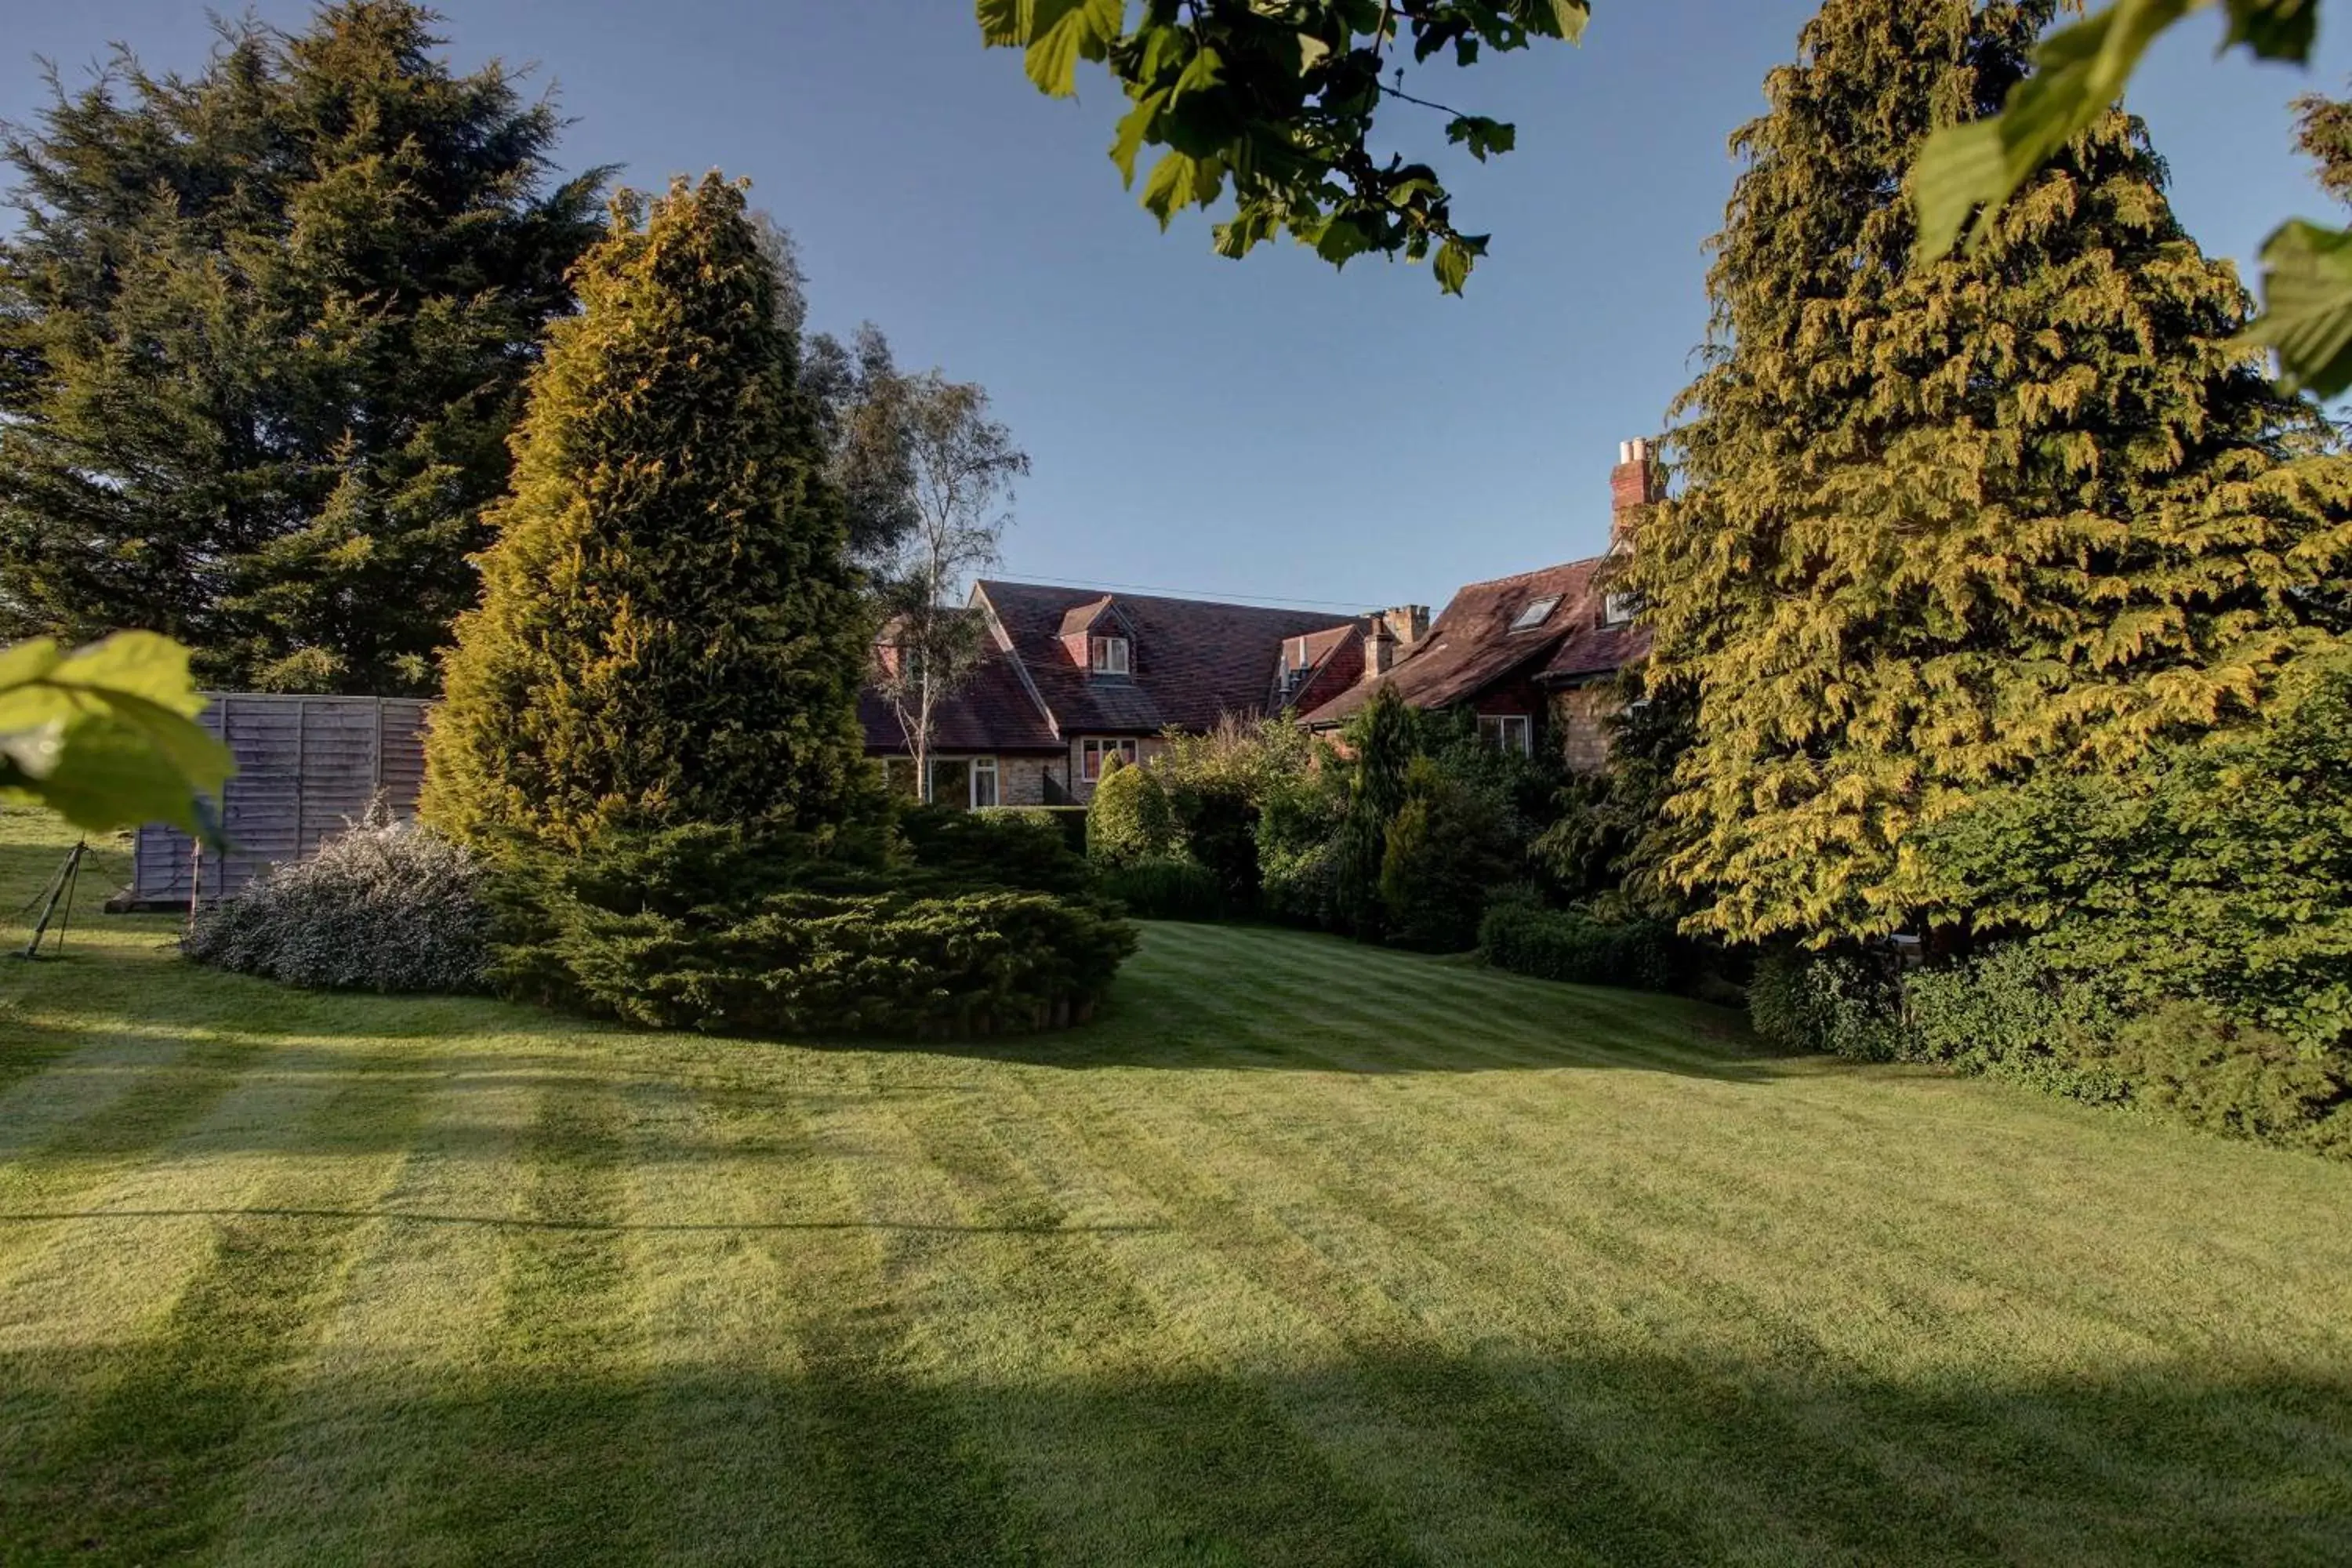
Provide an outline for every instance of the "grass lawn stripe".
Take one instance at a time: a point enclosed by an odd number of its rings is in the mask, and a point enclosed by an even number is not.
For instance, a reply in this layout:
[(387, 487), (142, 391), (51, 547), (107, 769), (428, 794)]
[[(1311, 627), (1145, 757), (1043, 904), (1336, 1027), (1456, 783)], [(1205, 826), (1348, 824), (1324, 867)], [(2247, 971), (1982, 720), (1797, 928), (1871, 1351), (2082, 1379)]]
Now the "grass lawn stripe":
[(1337, 1471), (1261, 1386), (1210, 1358), (1170, 1354), (1184, 1344), (1105, 1249), (1102, 1235), (1066, 1226), (1065, 1209), (1007, 1142), (1034, 1133), (1036, 1125), (994, 1106), (933, 1097), (899, 1102), (898, 1114), (975, 1224), (988, 1228), (974, 1243), (994, 1276), (993, 1304), (1002, 1343), (991, 1360), (998, 1378), (1034, 1368), (1020, 1383), (1045, 1388), (1049, 1420), (1032, 1423), (1025, 1446), (1045, 1438), (1058, 1464), (1082, 1463), (1086, 1449), (1121, 1455), (1126, 1462), (1095, 1492), (1094, 1508), (1117, 1510), (1124, 1495), (1141, 1510), (1113, 1537), (1150, 1542), (1175, 1561), (1222, 1560), (1232, 1555), (1297, 1563), (1409, 1563), (1420, 1561), (1375, 1500)]
[[(2114, 1465), (2098, 1461), (2100, 1434), (2070, 1428), (2065, 1435), (2073, 1439), (2072, 1447), (2098, 1472), (2113, 1472)], [(1746, 1314), (1738, 1310), (1741, 1299), (1735, 1293), (1717, 1291), (1717, 1295), (1727, 1299), (1696, 1303), (1702, 1311), (1711, 1311), (1722, 1321), (1732, 1322), (1744, 1321)], [(1694, 1269), (1689, 1259), (1656, 1259), (1654, 1273), (1658, 1279), (1682, 1279), (1696, 1272), (1704, 1279), (1703, 1268)], [(1427, 1163), (1433, 1145), (1424, 1138), (1416, 1138), (1407, 1131), (1398, 1131), (1398, 1140), (1406, 1145), (1406, 1158)], [(2040, 1451), (2038, 1479), (2048, 1483), (2064, 1473), (2045, 1445)], [(1458, 1078), (1430, 1079), (1435, 1092), (1459, 1095), (1468, 1092), (1462, 1088), (1465, 1080)], [(1816, 1418), (1812, 1425), (1831, 1432), (1842, 1430), (1846, 1415), (1833, 1409), (1828, 1415)], [(1278, 1108), (1259, 1103), (1265, 1127), (1277, 1130), (1286, 1120)], [(1324, 1090), (1318, 1086), (1326, 1113), (1336, 1108), (1334, 1101), (1344, 1101), (1345, 1096), (1338, 1089)], [(1507, 1167), (1525, 1169), (1542, 1169), (1542, 1162), (1531, 1158), (1496, 1162)], [(1754, 1446), (1767, 1456), (1775, 1446), (1767, 1431)], [(1620, 1159), (1638, 1169), (1643, 1162), (1639, 1150), (1625, 1152)], [(1352, 1149), (1358, 1147), (1358, 1142), (1344, 1135), (1332, 1141)], [(1854, 1379), (1857, 1391), (1872, 1387), (1865, 1379)], [(1817, 1405), (1821, 1403), (1817, 1389), (1807, 1402)], [(1294, 1152), (1291, 1158), (1312, 1153), (1313, 1150)], [(1262, 1102), (1267, 1098), (1262, 1092), (1252, 1099)], [(2028, 1401), (2023, 1407), (2030, 1411), (2039, 1407)], [(1452, 1121), (1454, 1118), (1450, 1114), (1441, 1121)], [(1402, 1121), (1391, 1113), (1391, 1121)], [(1360, 1197), (1355, 1200), (1360, 1206), (1363, 1200)], [(1409, 1168), (1398, 1163), (1397, 1170)], [(2225, 1439), (2227, 1433), (2216, 1433)], [(1811, 1451), (1809, 1447), (1799, 1451)]]
[(630, 1562), (629, 1534), (656, 1478), (629, 1440), (641, 1394), (635, 1275), (623, 1222), (629, 1129), (622, 1096), (584, 1064), (559, 1068), (541, 1089), (519, 1161), (517, 1223), (501, 1232), (499, 1310), (487, 1330), (463, 1402), (446, 1410), (439, 1472), (418, 1491), (435, 1501), (424, 1528), (458, 1537), (473, 1560), (583, 1563)]
[(1293, 1226), (1302, 1212), (1296, 1178), (1284, 1171), (1257, 1170), (1246, 1197), (1220, 1183), (1195, 1148), (1168, 1146), (1134, 1125), (1134, 1075), (1105, 1075), (1104, 1094), (1040, 1094), (1030, 1073), (1030, 1117), (1054, 1136), (1028, 1138), (1022, 1151), (1059, 1188), (1095, 1186), (1124, 1209), (1164, 1212), (1173, 1223), (1166, 1232), (1106, 1236), (1166, 1321), (1185, 1323), (1212, 1362), (1232, 1365), (1263, 1385), (1337, 1471), (1355, 1479), (1428, 1561), (1609, 1562), (1634, 1552), (1667, 1560), (1693, 1556), (1685, 1531), (1631, 1494), (1607, 1466), (1534, 1405), (1503, 1388), (1379, 1294), (1367, 1275), (1338, 1270)]
[(767, 1245), (793, 1269), (800, 1310), (789, 1323), (830, 1459), (830, 1479), (848, 1500), (866, 1546), (879, 1564), (982, 1564), (1034, 1562), (1038, 1553), (1024, 1544), (1035, 1533), (1010, 1492), (1002, 1445), (957, 1402), (955, 1384), (985, 1375), (957, 1337), (961, 1331), (991, 1332), (993, 1305), (969, 1268), (978, 1242), (891, 1110), (897, 1097), (931, 1091), (898, 1084), (876, 1086), (872, 1059), (861, 1052), (825, 1064), (844, 1079), (804, 1104), (805, 1126), (845, 1229), (773, 1236)]
[[(1493, 1152), (1475, 1120), (1451, 1109), (1424, 1127), (1408, 1127), (1394, 1102), (1381, 1108), (1400, 1128), (1391, 1147), (1374, 1117), (1339, 1126), (1351, 1100), (1342, 1085), (1322, 1092), (1318, 1136), (1285, 1141), (1280, 1105), (1259, 1104), (1263, 1123), (1220, 1116), (1188, 1121), (1164, 1133), (1176, 1148), (1218, 1148), (1218, 1165), (1246, 1167), (1255, 1145), (1272, 1144), (1265, 1170), (1293, 1179), (1322, 1168), (1317, 1212), (1339, 1227), (1333, 1243), (1355, 1233), (1353, 1268), (1392, 1275), (1421, 1248), (1438, 1261), (1438, 1270), (1393, 1287), (1402, 1300), (1475, 1306), (1475, 1316), (1508, 1311), (1511, 1302), (1543, 1299), (1560, 1276), (1556, 1260), (1583, 1247), (1587, 1258), (1569, 1271), (1591, 1299), (1615, 1300), (1640, 1309), (1631, 1320), (1621, 1310), (1559, 1342), (1563, 1365), (1571, 1368), (1599, 1347), (1590, 1336), (1602, 1332), (1622, 1342), (1613, 1352), (1626, 1359), (1684, 1353), (1645, 1341), (1641, 1319), (1658, 1315), (1659, 1282), (1706, 1274), (1651, 1264), (1622, 1231), (1624, 1202), (1605, 1203), (1561, 1228), (1525, 1226), (1515, 1247), (1476, 1229), (1475, 1216), (1519, 1205), (1496, 1205), (1475, 1163), (1448, 1141), (1469, 1132), (1488, 1160)], [(1866, 1455), (1850, 1451), (1856, 1414), (1819, 1371), (1827, 1360), (1810, 1329), (1725, 1281), (1669, 1301), (1687, 1321), (1721, 1325), (1730, 1342), (1693, 1345), (1693, 1365), (1673, 1380), (1708, 1391), (1710, 1441), (1733, 1447), (1688, 1472), (1706, 1487), (1722, 1475), (1773, 1474), (1806, 1497), (1850, 1500), (1830, 1516), (1835, 1529), (1865, 1532), (1857, 1546), (1884, 1551), (1916, 1528), (1937, 1538), (1965, 1540), (1968, 1531), (1935, 1500), (1879, 1474)], [(1762, 1396), (1753, 1375), (1727, 1379), (1708, 1360), (1764, 1371), (1793, 1352), (1809, 1395), (1800, 1403)], [(1617, 1405), (1617, 1426), (1630, 1438), (1654, 1423), (1640, 1407)], [(1576, 1156), (1569, 1148), (1495, 1163), (1519, 1169)], [(1421, 1079), (1429, 1095), (1450, 1090), (1456, 1080)], [(1523, 1270), (1508, 1266), (1531, 1256), (1556, 1261)], [(1514, 1325), (1538, 1341), (1548, 1337), (1542, 1323)], [(1330, 1163), (1331, 1147), (1349, 1151), (1346, 1163)], [(1173, 1106), (1154, 1106), (1146, 1114), (1181, 1115)], [(1237, 1128), (1249, 1135), (1239, 1142), (1223, 1142)], [(1587, 1391), (1608, 1405), (1609, 1389)]]
[[(1265, 1190), (1297, 1191), (1302, 1181), (1318, 1203), (1301, 1199), (1302, 1212), (1339, 1229), (1323, 1245), (1349, 1244), (1354, 1251), (1342, 1267), (1375, 1276), (1435, 1245), (1448, 1254), (1437, 1273), (1393, 1287), (1400, 1300), (1444, 1303), (1462, 1297), (1468, 1280), (1455, 1257), (1486, 1264), (1536, 1253), (1466, 1229), (1463, 1217), (1496, 1209), (1480, 1171), (1485, 1138), (1466, 1148), (1457, 1142), (1478, 1124), (1452, 1113), (1396, 1131), (1394, 1145), (1384, 1145), (1377, 1118), (1353, 1113), (1354, 1100), (1378, 1092), (1383, 1116), (1401, 1121), (1394, 1080), (1340, 1079), (1312, 1084), (1313, 1107), (1288, 1108), (1292, 1075), (1278, 1086), (1245, 1085), (1247, 1106), (1210, 1112), (1196, 1095), (1181, 1103), (1164, 1099), (1134, 1108), (1142, 1121), (1185, 1117), (1183, 1124), (1162, 1131), (1166, 1147), (1217, 1152), (1216, 1167), (1249, 1169)], [(1738, 1458), (1769, 1458), (1782, 1449), (1796, 1457), (1774, 1461), (1779, 1471), (1811, 1461), (1828, 1472), (1811, 1479), (1823, 1494), (1865, 1489), (1867, 1505), (1839, 1512), (1874, 1536), (1933, 1524), (1948, 1538), (1967, 1533), (1932, 1500), (1881, 1478), (1860, 1454), (1834, 1460), (1843, 1412), (1829, 1412), (1809, 1432), (1792, 1428), (1753, 1400), (1746, 1400), (1745, 1422), (1759, 1426)], [(1512, 1277), (1496, 1302), (1544, 1299), (1557, 1268), (1542, 1268)], [(1755, 1304), (1728, 1291), (1698, 1309), (1727, 1323), (1742, 1323), (1755, 1314)], [(1426, 1074), (1412, 1081), (1416, 1097), (1459, 1080)], [(1620, 1288), (1641, 1297), (1643, 1274), (1628, 1269), (1620, 1276)], [(1597, 1254), (1577, 1268), (1582, 1278), (1611, 1271)], [(1622, 1431), (1639, 1430), (1639, 1411), (1620, 1412)], [(1556, 1238), (1547, 1234), (1542, 1257), (1558, 1259)], [(1590, 1228), (1557, 1238), (1574, 1247)], [(1285, 1127), (1312, 1127), (1310, 1134), (1286, 1138)], [(1090, 1121), (1112, 1125), (1108, 1110)], [(1727, 1433), (1737, 1426), (1718, 1417), (1715, 1425)], [(1431, 1194), (1418, 1203), (1408, 1197), (1415, 1189)]]
[[(1150, 1178), (1190, 1231), (1214, 1239), (1240, 1267), (1342, 1335), (1349, 1354), (1401, 1408), (1471, 1438), (1472, 1482), (1547, 1522), (1564, 1552), (1591, 1552), (1608, 1562), (1697, 1560), (1728, 1550), (1735, 1542), (1708, 1537), (1709, 1497), (1676, 1495), (1693, 1478), (1649, 1475), (1636, 1463), (1643, 1412), (1609, 1383), (1587, 1375), (1582, 1353), (1530, 1367), (1523, 1356), (1485, 1364), (1479, 1344), (1505, 1327), (1524, 1332), (1537, 1326), (1457, 1302), (1468, 1283), (1444, 1262), (1422, 1256), (1427, 1226), (1351, 1216), (1378, 1178), (1369, 1171), (1340, 1176), (1339, 1189), (1324, 1184), (1294, 1152), (1264, 1152), (1213, 1103), (1195, 1098), (1179, 1106), (1163, 1100), (1088, 1110), (1081, 1123), (1121, 1168)], [(1549, 1324), (1573, 1351), (1579, 1325)], [(1544, 1300), (1553, 1279), (1538, 1278), (1533, 1300)]]
[(633, 1534), (644, 1560), (690, 1560), (699, 1564), (871, 1564), (856, 1503), (827, 1460), (828, 1443), (792, 1325), (834, 1309), (826, 1294), (845, 1272), (838, 1262), (811, 1267), (813, 1254), (864, 1253), (792, 1096), (762, 1087), (761, 1058), (778, 1047), (730, 1045), (698, 1068), (680, 1060), (676, 1089), (641, 1087), (635, 1140), (654, 1154), (636, 1163), (628, 1196), (641, 1278), (648, 1396), (638, 1410), (635, 1447), (666, 1456), (667, 1474)]
[[(277, 1418), (261, 1433), (241, 1512), (218, 1542), (219, 1560), (256, 1568), (310, 1568), (398, 1561), (411, 1568), (471, 1561), (472, 1543), (463, 1534), (432, 1534), (424, 1527), (439, 1503), (433, 1490), (452, 1412), (475, 1402), (479, 1345), (488, 1340), (500, 1305), (499, 1280), (507, 1237), (499, 1222), (520, 1213), (511, 1164), (537, 1108), (534, 1083), (520, 1056), (493, 1072), (478, 1068), (443, 1076), (420, 1110), (410, 1152), (354, 1242), (347, 1282), (313, 1352), (289, 1376)], [(420, 1058), (419, 1067), (445, 1072), (446, 1058)]]
[(403, 1156), (382, 1146), (412, 1121), (421, 1083), (392, 1059), (362, 1058), (342, 1063), (341, 1082), (311, 1114), (299, 1119), (245, 1211), (209, 1221), (210, 1253), (151, 1332), (107, 1361), (105, 1383), (69, 1429), (11, 1476), (0, 1516), (34, 1523), (28, 1536), (11, 1539), (12, 1552), (28, 1561), (71, 1553), (85, 1563), (143, 1563), (202, 1550), (235, 1498), (243, 1439), (269, 1413), (279, 1378), (305, 1349), (333, 1299), (362, 1207), (383, 1187)]

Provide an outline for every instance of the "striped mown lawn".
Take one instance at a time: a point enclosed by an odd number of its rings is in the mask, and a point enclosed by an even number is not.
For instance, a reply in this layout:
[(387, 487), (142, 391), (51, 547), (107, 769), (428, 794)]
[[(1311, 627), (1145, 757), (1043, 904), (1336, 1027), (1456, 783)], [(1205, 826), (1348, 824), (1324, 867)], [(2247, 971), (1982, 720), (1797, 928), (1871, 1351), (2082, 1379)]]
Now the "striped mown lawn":
[[(1974, 1081), (1756, 1055), (1732, 1017), (1696, 1005), (1540, 984), (1278, 931), (1154, 927), (1099, 1026), (1056, 1038), (946, 1049), (829, 1049), (609, 1032), (490, 1004), (305, 996), (181, 966), (158, 948), (170, 922), (110, 921), (61, 963), (0, 968), (0, 1551), (7, 1563), (2327, 1563), (2352, 1561), (2352, 1169), (2184, 1134)], [(55, 855), (54, 833), (0, 819), (0, 895), (12, 909)]]

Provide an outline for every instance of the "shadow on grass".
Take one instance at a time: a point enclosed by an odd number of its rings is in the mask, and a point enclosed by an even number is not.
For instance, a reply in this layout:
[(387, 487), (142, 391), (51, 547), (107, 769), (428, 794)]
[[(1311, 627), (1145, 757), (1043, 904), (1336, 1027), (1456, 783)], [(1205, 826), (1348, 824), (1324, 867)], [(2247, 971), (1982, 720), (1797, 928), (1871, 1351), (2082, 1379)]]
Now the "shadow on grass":
[[(920, 1376), (848, 1309), (797, 1326), (796, 1377), (683, 1367), (658, 1375), (510, 1374), (476, 1364), (427, 1378), (394, 1364), (296, 1402), (278, 1395), (266, 1342), (241, 1342), (254, 1367), (202, 1357), (146, 1368), (135, 1404), (111, 1394), (0, 1484), (0, 1556), (131, 1563), (161, 1541), (201, 1552), (240, 1515), (275, 1521), (274, 1561), (849, 1562), (965, 1565), (1053, 1561), (1313, 1565), (1466, 1563), (2328, 1563), (2352, 1541), (2352, 1383), (2315, 1374), (2214, 1369), (1924, 1386), (1829, 1368), (1711, 1363), (1666, 1356), (1468, 1357), (1399, 1349), (1286, 1373), (989, 1381), (941, 1368)], [(311, 1488), (357, 1457), (410, 1476), (398, 1510)], [(0, 1355), (0, 1378), (19, 1388), (55, 1381), (88, 1348)]]

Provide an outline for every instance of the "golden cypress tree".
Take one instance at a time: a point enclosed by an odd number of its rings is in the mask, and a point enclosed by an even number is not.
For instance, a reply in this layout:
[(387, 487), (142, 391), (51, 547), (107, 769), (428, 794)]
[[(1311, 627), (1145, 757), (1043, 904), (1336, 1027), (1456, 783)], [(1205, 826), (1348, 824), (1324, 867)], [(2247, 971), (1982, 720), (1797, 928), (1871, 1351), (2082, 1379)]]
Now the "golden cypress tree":
[(679, 181), (642, 216), (634, 199), (616, 200), (609, 233), (577, 270), (582, 313), (554, 326), (517, 439), (514, 489), (491, 516), (498, 540), (482, 557), (483, 602), (460, 619), (430, 741), (424, 814), (437, 826), (469, 842), (515, 834), (557, 848), (580, 848), (609, 826), (656, 828), (702, 822), (813, 832), (860, 813), (876, 796), (854, 707), (872, 638), (809, 408), (795, 390), (796, 344), (776, 311), (778, 277), (744, 211), (742, 190), (711, 174), (695, 187)]
[(1745, 163), (1715, 247), (1708, 363), (1674, 411), (1681, 492), (1647, 519), (1630, 573), (1657, 635), (1654, 676), (1698, 694), (1696, 742), (1677, 771), (1669, 874), (1698, 896), (1697, 925), (1734, 938), (1862, 936), (1902, 928), (1909, 919), (1905, 837), (1987, 784), (2048, 765), (2122, 766), (2160, 736), (2231, 723), (2260, 708), (2284, 667), (2335, 640), (2320, 607), (2344, 570), (2352, 477), (2310, 406), (2281, 397), (2235, 339), (2252, 303), (2228, 264), (2207, 259), (2175, 221), (2143, 126), (2112, 111), (2006, 208), (1977, 252), (1916, 269), (1905, 176), (1930, 128), (1996, 110), (2053, 8), (2052, 0), (1828, 0), (1802, 35), (1800, 59), (1769, 78), (1769, 111), (1735, 139)]

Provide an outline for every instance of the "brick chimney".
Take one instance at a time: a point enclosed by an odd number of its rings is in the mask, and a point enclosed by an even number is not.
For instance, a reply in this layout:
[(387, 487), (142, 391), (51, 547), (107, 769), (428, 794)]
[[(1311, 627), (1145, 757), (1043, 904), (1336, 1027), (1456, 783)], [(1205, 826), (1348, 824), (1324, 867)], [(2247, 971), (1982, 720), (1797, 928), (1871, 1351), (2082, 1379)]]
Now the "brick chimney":
[(1408, 650), (1416, 646), (1428, 635), (1432, 612), (1427, 605), (1407, 605), (1389, 608), (1381, 617), (1402, 649)]
[(1385, 615), (1372, 617), (1364, 639), (1364, 679), (1369, 683), (1385, 675), (1393, 668), (1397, 647), (1397, 639)]
[(1621, 443), (1619, 461), (1612, 472), (1612, 504), (1611, 554), (1630, 553), (1643, 510), (1663, 498), (1661, 477), (1648, 438), (1637, 438)]

